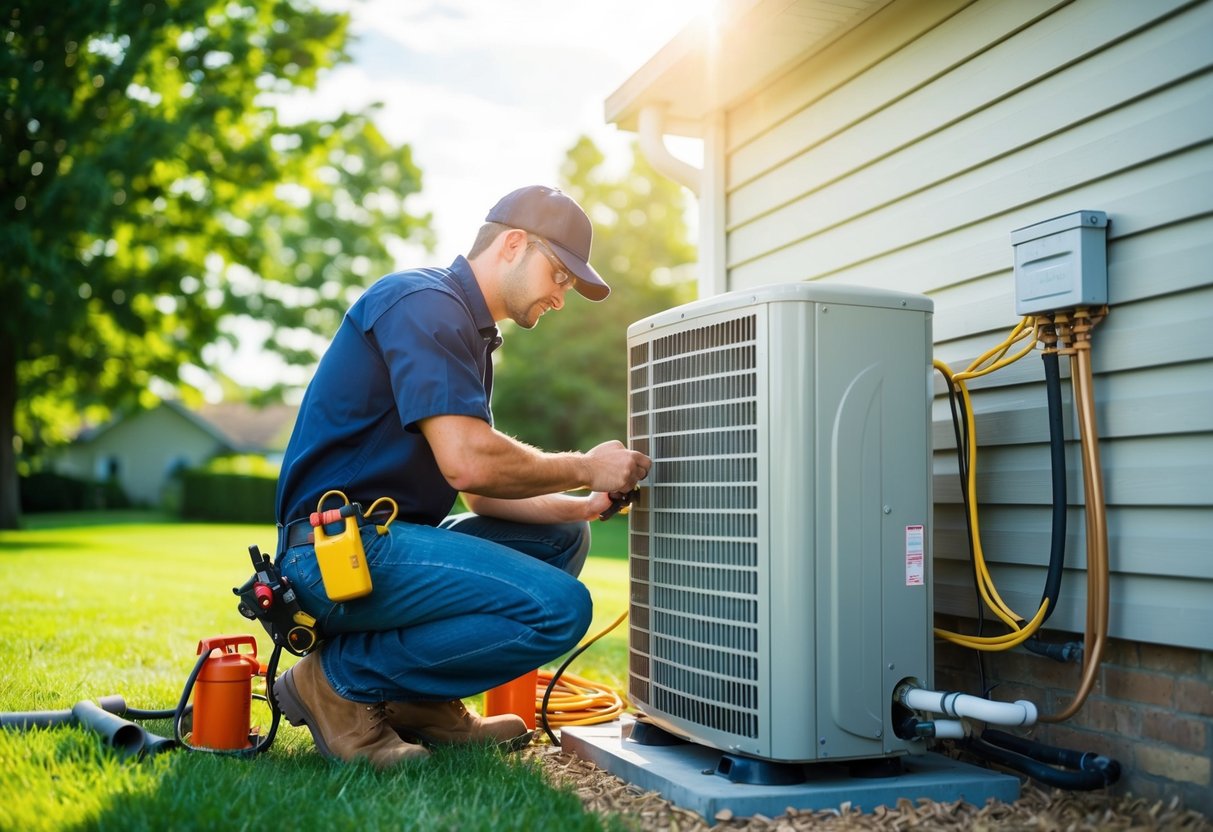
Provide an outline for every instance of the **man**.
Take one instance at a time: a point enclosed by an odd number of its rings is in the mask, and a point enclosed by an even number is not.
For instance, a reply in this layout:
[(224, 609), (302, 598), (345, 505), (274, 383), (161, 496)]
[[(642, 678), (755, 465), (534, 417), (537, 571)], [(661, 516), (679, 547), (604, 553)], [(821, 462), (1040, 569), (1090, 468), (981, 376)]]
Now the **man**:
[[(306, 724), (322, 754), (346, 760), (365, 758), (379, 768), (427, 756), (426, 745), (467, 742), (524, 743), (528, 735), (521, 719), (512, 715), (484, 718), (467, 711), (459, 700), (524, 674), (574, 647), (589, 625), (592, 601), (577, 578), (588, 548), (590, 521), (647, 475), (651, 460), (613, 440), (585, 452), (546, 453), (494, 430), (490, 404), (493, 350), (502, 343), (495, 324), (507, 318), (530, 330), (544, 313), (561, 310), (570, 288), (596, 302), (611, 290), (588, 262), (592, 233), (587, 214), (567, 194), (534, 185), (507, 194), (489, 213), (467, 258), (459, 257), (449, 268), (407, 270), (380, 279), (351, 307), (307, 390), (284, 460), (277, 494), (280, 564), (306, 611), (315, 616), (327, 642), (284, 673), (273, 689), (283, 713), (293, 725)], [(323, 586), (307, 519), (322, 496), (334, 488), (367, 508), (380, 497), (392, 497), (400, 511), (384, 535), (370, 522), (359, 529), (373, 586), (371, 594), (341, 603), (331, 603)], [(471, 513), (446, 517), (460, 491)], [(586, 487), (588, 496), (563, 494)]]

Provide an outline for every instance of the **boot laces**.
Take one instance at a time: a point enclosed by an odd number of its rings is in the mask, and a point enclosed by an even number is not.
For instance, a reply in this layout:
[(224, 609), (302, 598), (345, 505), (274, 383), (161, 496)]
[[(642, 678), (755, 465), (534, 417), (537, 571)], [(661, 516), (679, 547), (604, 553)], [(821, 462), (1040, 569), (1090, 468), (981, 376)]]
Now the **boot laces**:
[(387, 722), (388, 718), (387, 713), (387, 702), (368, 703), (364, 706), (369, 716), (370, 727), (377, 728)]

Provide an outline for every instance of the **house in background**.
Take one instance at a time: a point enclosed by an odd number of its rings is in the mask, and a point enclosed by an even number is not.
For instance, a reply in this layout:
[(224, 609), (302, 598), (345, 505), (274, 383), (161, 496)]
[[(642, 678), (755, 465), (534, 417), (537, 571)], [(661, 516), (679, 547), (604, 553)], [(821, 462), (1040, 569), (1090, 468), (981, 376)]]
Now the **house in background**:
[(89, 480), (116, 481), (131, 500), (138, 504), (154, 506), (160, 504), (166, 487), (176, 472), (200, 465), (217, 456), (232, 454), (264, 455), (272, 462), (280, 460), (293, 427), (298, 408), (292, 405), (275, 405), (259, 408), (243, 403), (208, 404), (194, 411), (176, 401), (165, 401), (155, 408), (120, 417), (106, 425), (83, 434), (56, 458), (54, 466), (57, 473)]
[[(1094, 389), (1107, 508), (1110, 557), (1109, 645), (1092, 695), (1074, 719), (1034, 729), (1043, 742), (1115, 756), (1126, 770), (1118, 789), (1151, 799), (1179, 796), (1192, 808), (1213, 814), (1213, 2), (1170, 0), (725, 0), (716, 21), (692, 24), (633, 74), (606, 102), (607, 121), (638, 132), (649, 161), (699, 195), (701, 297), (773, 283), (809, 281), (923, 292), (934, 300), (934, 355), (957, 369), (1002, 340), (1016, 322), (1011, 232), (1084, 209), (1107, 212), (1109, 316), (1093, 332)], [(980, 452), (978, 492), (984, 549), (1002, 596), (1017, 610), (1039, 606), (1049, 549), (1049, 449), (1041, 362), (1031, 356), (971, 385)], [(950, 413), (938, 376), (933, 418), (935, 473), (932, 577), (937, 622), (974, 633), (976, 614)], [(1087, 606), (1081, 481), (1075, 416), (1067, 407), (1069, 487), (1068, 563), (1059, 604), (1047, 625), (1049, 640), (1082, 639)], [(1018, 650), (987, 655), (984, 680), (997, 698), (1029, 698), (1055, 713), (1075, 694), (1078, 669)], [(976, 654), (939, 643), (935, 687), (981, 693)], [(703, 138), (702, 169), (668, 155), (665, 134)]]

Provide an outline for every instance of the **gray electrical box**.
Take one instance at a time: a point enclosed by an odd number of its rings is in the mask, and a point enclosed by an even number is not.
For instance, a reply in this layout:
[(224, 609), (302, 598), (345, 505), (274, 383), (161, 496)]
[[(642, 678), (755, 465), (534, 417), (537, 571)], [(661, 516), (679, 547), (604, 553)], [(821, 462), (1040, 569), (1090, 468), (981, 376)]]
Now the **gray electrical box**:
[(1106, 243), (1107, 215), (1100, 211), (1083, 210), (1014, 230), (1011, 235), (1014, 257), (1016, 315), (1029, 315), (1064, 310), (1084, 306), (1101, 306), (1107, 303), (1107, 270)]

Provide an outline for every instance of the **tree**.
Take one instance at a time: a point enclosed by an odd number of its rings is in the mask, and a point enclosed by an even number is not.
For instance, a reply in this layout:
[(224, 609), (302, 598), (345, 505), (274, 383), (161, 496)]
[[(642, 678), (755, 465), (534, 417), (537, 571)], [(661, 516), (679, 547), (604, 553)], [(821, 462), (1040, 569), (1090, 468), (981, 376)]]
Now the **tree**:
[(320, 71), (346, 60), (347, 16), (320, 11), (305, 0), (160, 0), (154, 3), (11, 0), (0, 58), (4, 100), (0, 107), (0, 375), (0, 529), (19, 523), (18, 470), (73, 427), (72, 414), (148, 401), (150, 387), (179, 385), (179, 367), (206, 364), (204, 347), (226, 336), (219, 323), (234, 314), (271, 322), (276, 331), (268, 346), (296, 363), (314, 359), (306, 335), (333, 332), (350, 300), (349, 287), (363, 284), (391, 267), (386, 246), (393, 236), (432, 245), (428, 218), (408, 215), (402, 201), (421, 186), (409, 147), (391, 147), (364, 112), (287, 126), (266, 97), (314, 87)]
[(619, 178), (610, 178), (603, 169), (604, 156), (588, 137), (582, 137), (570, 150), (563, 165), (561, 187), (585, 208), (594, 225), (591, 261), (613, 290), (602, 303), (592, 303), (569, 292), (563, 311), (545, 316), (533, 331), (522, 333), (508, 326), (495, 373), (493, 408), (498, 429), (538, 446), (555, 450), (584, 449), (605, 440), (626, 438), (627, 388), (626, 328), (633, 322), (692, 299), (694, 283), (678, 277), (696, 259), (684, 218), (685, 198), (680, 186), (657, 173), (633, 146), (631, 168)]

